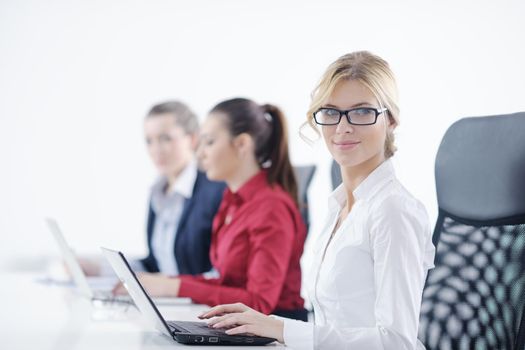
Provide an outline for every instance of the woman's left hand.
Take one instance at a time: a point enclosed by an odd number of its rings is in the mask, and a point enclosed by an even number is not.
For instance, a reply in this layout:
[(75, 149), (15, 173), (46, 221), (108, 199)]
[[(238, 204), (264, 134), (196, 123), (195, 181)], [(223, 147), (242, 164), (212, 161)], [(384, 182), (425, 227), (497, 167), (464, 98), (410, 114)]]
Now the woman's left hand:
[(208, 319), (214, 317), (208, 324), (214, 328), (228, 328), (225, 333), (232, 335), (243, 333), (247, 333), (265, 337), (273, 338), (284, 344), (283, 334), (284, 322), (278, 319), (266, 315), (252, 309), (241, 303), (235, 304), (231, 304), (219, 305), (200, 315), (199, 318), (204, 319)]
[[(180, 286), (180, 278), (175, 278), (169, 277), (159, 273), (154, 274), (150, 273), (137, 273), (137, 277), (149, 296), (154, 297), (177, 297), (179, 292)], [(113, 294), (117, 295), (122, 294), (126, 294), (125, 288), (122, 283), (118, 283), (113, 289)]]

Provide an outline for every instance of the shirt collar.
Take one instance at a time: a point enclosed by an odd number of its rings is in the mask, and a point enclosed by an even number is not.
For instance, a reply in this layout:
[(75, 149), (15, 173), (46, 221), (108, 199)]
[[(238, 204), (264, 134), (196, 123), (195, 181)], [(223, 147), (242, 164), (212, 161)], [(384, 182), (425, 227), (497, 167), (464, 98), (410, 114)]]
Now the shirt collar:
[[(196, 160), (192, 159), (188, 165), (182, 170), (170, 192), (165, 195), (170, 196), (175, 193), (181, 195), (187, 199), (191, 198), (196, 180), (198, 171), (197, 166)], [(164, 194), (164, 190), (168, 182), (166, 177), (160, 177), (154, 184), (152, 189), (153, 193), (159, 195)]]
[[(353, 192), (355, 201), (363, 199), (365, 200), (370, 198), (378, 192), (382, 188), (384, 184), (388, 182), (395, 177), (395, 171), (391, 160), (387, 159), (369, 174), (358, 186)], [(341, 208), (346, 202), (346, 194), (344, 185), (342, 182), (332, 193), (329, 198), (329, 205), (330, 209)]]
[(233, 201), (231, 200), (239, 201), (242, 203), (249, 200), (256, 192), (262, 188), (266, 187), (268, 183), (266, 170), (261, 170), (240, 187), (236, 192), (232, 192), (228, 187), (226, 190), (224, 196), (225, 201)]
[(177, 193), (181, 195), (187, 199), (191, 198), (197, 175), (197, 165), (196, 160), (192, 159), (188, 165), (184, 168), (178, 177), (171, 191), (169, 191), (173, 193)]

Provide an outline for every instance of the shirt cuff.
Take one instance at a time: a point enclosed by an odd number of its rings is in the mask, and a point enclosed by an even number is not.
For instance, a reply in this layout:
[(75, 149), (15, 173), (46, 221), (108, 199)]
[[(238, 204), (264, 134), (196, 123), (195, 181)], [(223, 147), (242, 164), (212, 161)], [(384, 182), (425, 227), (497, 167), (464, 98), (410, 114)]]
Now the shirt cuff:
[(285, 345), (291, 349), (302, 350), (314, 350), (314, 327), (313, 323), (294, 320), (286, 318), (277, 317), (284, 322), (283, 336)]

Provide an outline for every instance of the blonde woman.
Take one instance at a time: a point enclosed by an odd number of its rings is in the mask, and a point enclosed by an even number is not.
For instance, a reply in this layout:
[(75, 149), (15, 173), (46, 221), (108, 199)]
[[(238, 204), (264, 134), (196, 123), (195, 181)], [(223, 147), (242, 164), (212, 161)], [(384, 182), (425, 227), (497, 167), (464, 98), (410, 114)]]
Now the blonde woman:
[(424, 207), (397, 180), (391, 160), (395, 151), (393, 131), (400, 121), (395, 78), (387, 62), (374, 54), (364, 51), (344, 55), (329, 66), (314, 92), (307, 118), (310, 125), (322, 134), (328, 149), (341, 168), (343, 183), (330, 195), (328, 219), (314, 246), (314, 256), (307, 288), (314, 309), (315, 319), (313, 323), (263, 315), (242, 304), (219, 305), (200, 316), (205, 319), (212, 318), (210, 324), (216, 328), (231, 327), (226, 333), (233, 334), (246, 332), (274, 338), (290, 347), (297, 349), (413, 349), (425, 348), (417, 339), (417, 333), (421, 298), (427, 271), (433, 266), (434, 250), (428, 218)]

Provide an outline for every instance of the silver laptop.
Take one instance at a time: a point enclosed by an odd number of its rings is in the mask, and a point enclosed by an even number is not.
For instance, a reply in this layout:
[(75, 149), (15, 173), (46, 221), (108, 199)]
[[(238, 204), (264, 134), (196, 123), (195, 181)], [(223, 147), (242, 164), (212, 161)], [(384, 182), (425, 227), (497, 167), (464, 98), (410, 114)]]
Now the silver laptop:
[(208, 327), (207, 323), (203, 322), (175, 321), (166, 321), (160, 313), (142, 286), (122, 253), (105, 248), (101, 248), (103, 253), (132, 298), (136, 306), (151, 325), (164, 334), (183, 344), (222, 345), (265, 345), (275, 341), (275, 339), (245, 334), (235, 335), (230, 335), (226, 334), (224, 329), (215, 329)]
[[(56, 220), (47, 217), (45, 220), (48, 227), (58, 245), (66, 265), (70, 273), (78, 293), (83, 296), (93, 300), (108, 302), (122, 302), (133, 303), (132, 299), (127, 295), (121, 296), (114, 296), (111, 290), (118, 281), (118, 278), (97, 278), (87, 277), (83, 271), (73, 251), (68, 244)], [(167, 305), (190, 304), (191, 298), (154, 298), (154, 302), (158, 304)]]

